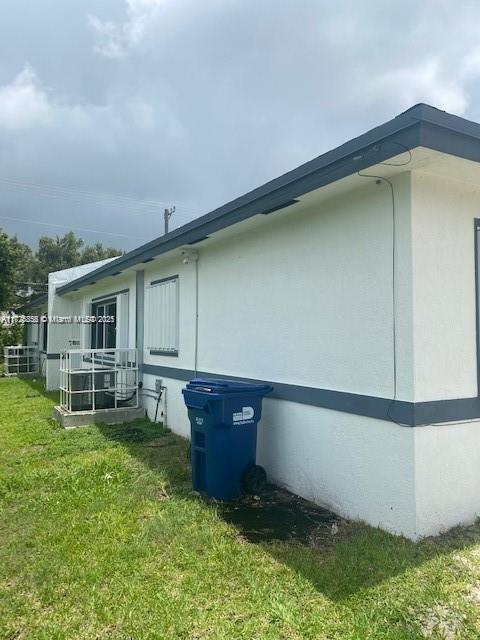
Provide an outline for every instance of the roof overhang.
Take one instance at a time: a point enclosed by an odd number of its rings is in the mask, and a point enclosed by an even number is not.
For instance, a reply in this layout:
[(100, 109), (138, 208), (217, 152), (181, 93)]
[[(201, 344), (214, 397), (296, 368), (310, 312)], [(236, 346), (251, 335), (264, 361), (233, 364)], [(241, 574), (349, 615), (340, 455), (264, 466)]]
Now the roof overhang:
[(238, 198), (171, 232), (137, 248), (88, 274), (57, 289), (59, 295), (78, 290), (91, 283), (149, 262), (161, 255), (186, 245), (194, 245), (224, 229), (260, 214), (270, 214), (294, 205), (301, 196), (391, 159), (421, 147), (480, 163), (480, 125), (424, 104), (418, 104), (393, 119)]

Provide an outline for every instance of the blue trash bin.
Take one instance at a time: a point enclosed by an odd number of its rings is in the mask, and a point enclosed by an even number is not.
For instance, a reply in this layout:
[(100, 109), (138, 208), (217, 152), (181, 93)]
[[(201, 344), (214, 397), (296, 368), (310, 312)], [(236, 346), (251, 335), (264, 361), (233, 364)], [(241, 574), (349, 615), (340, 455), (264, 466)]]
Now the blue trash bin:
[(238, 498), (243, 490), (256, 492), (266, 480), (265, 470), (256, 464), (257, 425), (261, 417), (263, 397), (274, 389), (269, 385), (253, 384), (223, 379), (194, 379), (182, 390), (191, 425), (191, 456), (193, 488), (219, 500), (232, 500)]

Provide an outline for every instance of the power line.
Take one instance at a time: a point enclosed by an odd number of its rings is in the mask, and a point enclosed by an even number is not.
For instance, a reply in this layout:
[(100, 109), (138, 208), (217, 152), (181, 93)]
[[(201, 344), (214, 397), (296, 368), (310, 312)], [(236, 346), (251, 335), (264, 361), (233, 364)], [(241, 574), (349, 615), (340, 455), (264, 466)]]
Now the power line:
[(67, 195), (72, 194), (96, 199), (107, 200), (119, 204), (137, 205), (159, 208), (165, 204), (164, 202), (141, 199), (134, 198), (130, 196), (122, 196), (115, 194), (108, 194), (89, 191), (76, 188), (47, 184), (34, 183), (6, 177), (0, 177), (0, 181), (13, 186), (18, 186), (23, 188), (40, 189), (46, 190)]
[(122, 234), (109, 232), (86, 228), (76, 227), (69, 225), (63, 225), (32, 220), (33, 219), (26, 219), (9, 216), (0, 216), (0, 220), (1, 219), (31, 224), (35, 224), (43, 226), (65, 229), (82, 232), (105, 235), (117, 237), (121, 237), (131, 239), (135, 239), (143, 241), (147, 241), (147, 238), (134, 236), (126, 234)]
[(86, 201), (91, 206), (92, 204), (112, 208), (112, 207), (135, 214), (158, 215), (157, 211), (144, 210), (146, 211), (139, 210), (133, 211), (132, 209), (132, 205), (127, 205), (114, 202), (103, 201), (93, 198), (82, 198), (73, 194), (66, 194), (59, 192), (50, 192), (39, 188), (32, 189), (19, 185), (6, 184), (6, 189), (15, 191), (27, 194), (31, 193), (41, 197), (45, 197), (54, 200), (59, 200), (68, 202), (71, 205), (77, 205), (82, 207), (86, 207)]
[[(0, 182), (11, 188), (26, 191), (35, 191), (46, 196), (69, 197), (77, 197), (91, 199), (97, 201), (106, 201), (116, 206), (123, 207), (134, 208), (152, 209), (149, 213), (154, 214), (167, 203), (160, 201), (156, 201), (143, 199), (139, 199), (128, 196), (113, 194), (106, 194), (89, 191), (76, 188), (49, 184), (42, 184), (0, 176)], [(182, 210), (189, 211), (193, 214), (197, 214), (197, 211), (191, 207), (181, 204)]]
[[(101, 204), (118, 209), (125, 210), (132, 214), (158, 215), (160, 206), (165, 203), (159, 201), (143, 200), (125, 196), (102, 194), (74, 188), (48, 184), (42, 184), (20, 180), (0, 175), (0, 182), (5, 188), (27, 193), (32, 192), (40, 196), (54, 200), (65, 201), (78, 206), (85, 206), (85, 200), (97, 204)], [(143, 241), (147, 238), (125, 234), (102, 231), (97, 229), (86, 228), (42, 222), (34, 220), (9, 216), (0, 216), (0, 219), (65, 229), (109, 236), (136, 239)], [(195, 218), (199, 214), (191, 208), (182, 206), (183, 211), (178, 212), (176, 228)], [(133, 211), (133, 208), (138, 209), (139, 207), (145, 209)], [(172, 215), (169, 210), (168, 219)], [(192, 215), (187, 215), (189, 210)]]
[(46, 283), (34, 282), (28, 282), (16, 281), (15, 284), (17, 285), (36, 286), (48, 287), (48, 284)]

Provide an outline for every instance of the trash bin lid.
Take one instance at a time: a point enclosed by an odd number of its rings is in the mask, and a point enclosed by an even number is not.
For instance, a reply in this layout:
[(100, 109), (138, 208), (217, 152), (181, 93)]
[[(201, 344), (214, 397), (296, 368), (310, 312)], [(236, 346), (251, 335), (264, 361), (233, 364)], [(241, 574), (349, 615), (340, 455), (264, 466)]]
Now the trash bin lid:
[(266, 384), (258, 384), (225, 379), (195, 378), (186, 384), (187, 389), (200, 391), (206, 393), (224, 394), (239, 393), (260, 393), (265, 394), (273, 391), (273, 386)]

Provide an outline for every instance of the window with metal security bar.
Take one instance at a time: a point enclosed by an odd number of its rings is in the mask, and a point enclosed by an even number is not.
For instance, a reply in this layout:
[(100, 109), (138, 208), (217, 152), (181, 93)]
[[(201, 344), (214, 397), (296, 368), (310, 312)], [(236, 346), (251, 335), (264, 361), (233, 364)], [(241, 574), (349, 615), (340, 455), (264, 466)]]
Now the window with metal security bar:
[(179, 280), (177, 276), (150, 282), (146, 292), (146, 328), (145, 345), (152, 355), (161, 355), (178, 356), (179, 346)]

